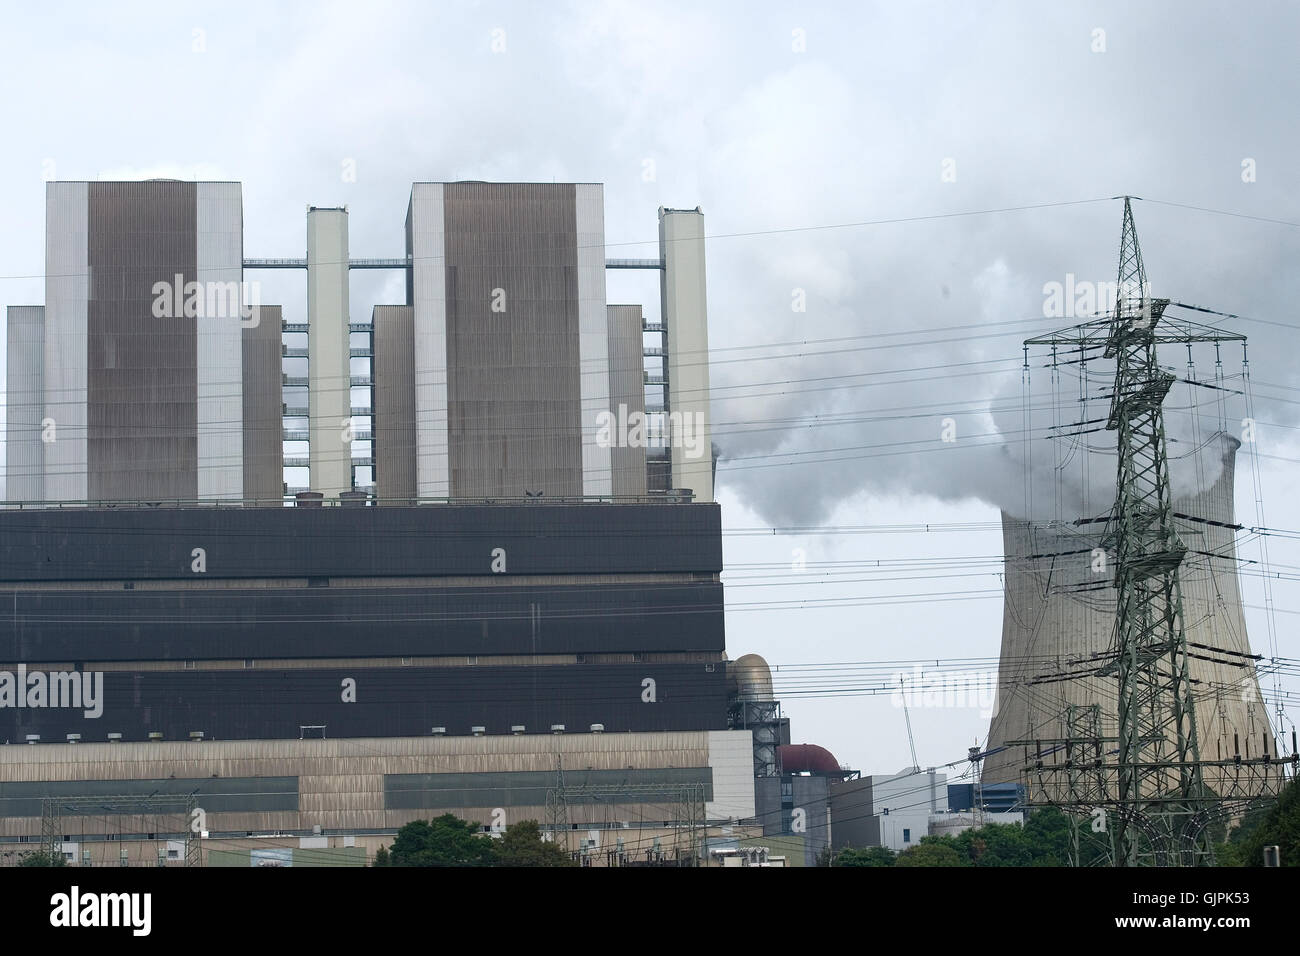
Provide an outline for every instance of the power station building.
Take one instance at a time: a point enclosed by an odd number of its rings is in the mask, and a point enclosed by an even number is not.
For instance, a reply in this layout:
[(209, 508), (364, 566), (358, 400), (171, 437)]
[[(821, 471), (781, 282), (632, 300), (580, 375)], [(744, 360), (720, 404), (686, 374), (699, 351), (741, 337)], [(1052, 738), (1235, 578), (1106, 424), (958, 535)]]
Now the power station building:
[[(7, 505), (0, 513), (0, 592), (11, 608), (0, 628), (0, 851), (14, 855), (54, 841), (79, 862), (150, 862), (161, 831), (177, 838), (176, 808), (204, 810), (206, 840), (172, 858), (257, 860), (266, 849), (356, 862), (410, 820), (449, 812), (490, 825), (533, 817), (606, 863), (700, 856), (706, 828), (754, 817), (753, 733), (730, 720), (722, 586), (721, 521), (712, 486), (702, 214), (660, 209), (660, 258), (606, 261), (600, 184), (415, 183), (407, 211), (405, 259), (351, 258), (347, 209), (310, 209), (304, 259), (253, 259), (245, 256), (239, 184), (154, 181), (141, 183), (53, 183), (48, 186), (46, 304), (9, 308)], [(349, 272), (356, 268), (405, 270), (408, 298), (356, 321), (349, 311)], [(606, 303), (607, 268), (658, 270), (664, 321), (646, 324), (641, 306)], [(245, 269), (305, 269), (307, 315), (259, 302)], [(632, 411), (657, 420), (657, 439), (627, 439)], [(662, 385), (663, 403), (646, 403), (646, 384)]]

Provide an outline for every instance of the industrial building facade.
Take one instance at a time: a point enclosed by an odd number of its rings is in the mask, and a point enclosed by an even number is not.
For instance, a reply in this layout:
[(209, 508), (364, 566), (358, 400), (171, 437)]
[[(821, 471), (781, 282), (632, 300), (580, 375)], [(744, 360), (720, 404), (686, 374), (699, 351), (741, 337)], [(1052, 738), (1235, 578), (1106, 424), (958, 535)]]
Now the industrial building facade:
[[(0, 515), (0, 592), (12, 608), (0, 630), (0, 731), (6, 772), (0, 786), (0, 839), (22, 843), (55, 826), (41, 814), (102, 795), (115, 810), (85, 832), (151, 839), (151, 827), (123, 822), (140, 811), (138, 797), (180, 787), (219, 818), (207, 829), (256, 840), (273, 831), (369, 839), (373, 849), (405, 821), (449, 811), (476, 820), (504, 807), (541, 819), (549, 792), (568, 796), (570, 824), (602, 830), (659, 820), (654, 852), (679, 829), (673, 807), (699, 800), (690, 826), (753, 817), (752, 732), (729, 728), (719, 507), (712, 502), (701, 213), (662, 209), (660, 259), (605, 261), (602, 187), (596, 184), (415, 183), (407, 213), (405, 259), (351, 259), (346, 208), (309, 208), (305, 259), (256, 260), (245, 257), (238, 183), (49, 183), (46, 305), (8, 308), (8, 503)], [(646, 386), (676, 377), (696, 456), (674, 454), (670, 426), (659, 448), (610, 441), (601, 424), (621, 409), (666, 413), (646, 400)], [(647, 324), (642, 307), (605, 302), (606, 268), (659, 269), (667, 323)], [(406, 270), (408, 300), (352, 320), (348, 276), (353, 267)], [(306, 269), (306, 317), (250, 294), (244, 269)], [(664, 361), (663, 374), (647, 374), (645, 355)], [(572, 792), (575, 785), (601, 795), (602, 807)], [(663, 335), (663, 348), (645, 348), (645, 332)]]

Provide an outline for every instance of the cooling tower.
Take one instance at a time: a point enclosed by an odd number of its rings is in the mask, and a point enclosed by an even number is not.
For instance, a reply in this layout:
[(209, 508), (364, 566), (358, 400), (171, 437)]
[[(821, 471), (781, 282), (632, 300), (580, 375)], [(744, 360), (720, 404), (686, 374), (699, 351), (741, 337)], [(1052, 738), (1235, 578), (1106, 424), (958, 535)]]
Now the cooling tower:
[[(1104, 737), (1117, 735), (1117, 683), (1114, 676), (1076, 676), (1096, 671), (1112, 642), (1115, 608), (1111, 553), (1103, 569), (1094, 559), (1104, 524), (1067, 521), (1025, 521), (1003, 511), (1005, 594), (997, 708), (991, 722), (988, 750), (993, 751), (1013, 740), (1063, 738), (1067, 733), (1064, 715), (1067, 706), (1100, 704)], [(1219, 443), (1223, 465), (1216, 479), (1203, 481), (1199, 492), (1174, 498), (1177, 531), (1188, 550), (1181, 572), (1185, 630), (1201, 757), (1206, 761), (1277, 753), (1258, 689), (1240, 599), (1234, 531), (1234, 463), (1239, 440), (1220, 432), (1210, 440)], [(1001, 750), (984, 760), (983, 783), (1026, 782), (1031, 799), (1051, 798), (1051, 781), (1063, 786), (1065, 774), (1022, 777), (1027, 749), (1018, 745)], [(1222, 772), (1210, 769), (1204, 780), (1220, 794), (1228, 784)], [(1043, 756), (1045, 764), (1064, 762), (1063, 752)]]

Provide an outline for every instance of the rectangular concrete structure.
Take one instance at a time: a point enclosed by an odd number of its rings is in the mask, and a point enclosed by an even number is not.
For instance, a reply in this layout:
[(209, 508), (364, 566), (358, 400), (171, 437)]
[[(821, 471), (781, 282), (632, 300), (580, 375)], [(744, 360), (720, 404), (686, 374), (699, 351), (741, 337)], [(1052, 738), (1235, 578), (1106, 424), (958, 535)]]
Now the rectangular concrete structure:
[(208, 302), (218, 306), (206, 308), (195, 320), (196, 346), (196, 418), (197, 496), (205, 500), (221, 498), (238, 499), (244, 496), (243, 439), (242, 330), (251, 324), (251, 306), (260, 304), (260, 294), (256, 303), (245, 301), (242, 264), (243, 252), (242, 187), (239, 183), (196, 183), (196, 276)]
[(6, 456), (6, 496), (9, 501), (44, 501), (44, 449), (42, 421), (45, 415), (43, 387), (44, 371), (44, 306), (10, 306), (7, 311), (7, 380), (6, 385), (7, 427)]
[(47, 185), (45, 253), (46, 317), (44, 363), (45, 415), (54, 421), (53, 441), (45, 448), (45, 498), (54, 501), (85, 501), (88, 494), (87, 453), (87, 333), (90, 275), (88, 256), (89, 183), (52, 182)]
[(351, 461), (351, 412), (349, 358), (349, 269), (348, 217), (346, 209), (312, 208), (308, 213), (307, 229), (308, 291), (308, 340), (310, 488), (330, 498), (352, 488)]
[(242, 203), (239, 183), (145, 182), (50, 183), (47, 189), (46, 306), (42, 380), (44, 415), (52, 424), (44, 453), (44, 498), (60, 502), (240, 498), (243, 493), (242, 326), (245, 322), (242, 274)]
[(597, 418), (609, 402), (607, 322), (604, 298), (603, 205), (599, 184), (416, 183), (413, 189), (407, 225), (414, 335), (418, 494), (422, 496), (493, 497), (607, 495), (612, 492), (609, 451), (596, 442)]
[[(206, 818), (204, 853), (297, 844), (299, 838), (316, 840), (314, 827), (338, 845), (347, 834), (372, 854), (406, 823), (447, 812), (484, 825), (502, 822), (496, 808), (507, 807), (505, 826), (530, 818), (547, 826), (546, 792), (553, 787), (557, 763), (564, 768), (566, 786), (573, 794), (566, 811), (570, 825), (580, 828), (574, 839), (595, 840), (601, 852), (621, 842), (639, 860), (657, 839), (666, 851), (704, 838), (704, 830), (682, 833), (674, 784), (697, 781), (705, 786), (704, 823), (725, 824), (754, 814), (753, 782), (747, 767), (733, 758), (750, 747), (748, 731), (694, 731), (596, 734), (583, 732), (558, 735), (434, 736), (340, 740), (223, 741), (20, 746), (0, 747), (0, 842), (14, 847), (41, 834), (40, 807), (46, 794), (67, 798), (96, 795), (127, 797), (84, 816), (63, 815), (63, 820), (96, 865), (118, 865), (121, 848), (137, 865), (155, 865), (157, 841), (176, 838), (189, 823), (183, 813), (146, 813), (140, 807), (152, 793), (181, 798), (193, 793)], [(651, 789), (641, 796), (612, 794), (613, 800), (582, 799), (577, 791), (619, 779), (622, 774)], [(248, 837), (282, 833), (276, 842)]]
[(713, 501), (709, 364), (705, 264), (705, 238), (703, 217), (699, 210), (660, 209), (660, 252), (665, 265), (661, 275), (661, 298), (668, 345), (668, 380), (666, 396), (670, 412), (670, 437), (673, 487), (693, 490), (696, 501)]
[[(87, 339), (87, 497), (94, 501), (192, 499), (198, 494), (197, 389), (198, 319), (185, 308), (189, 283), (197, 281), (196, 184), (175, 182), (99, 183), (89, 184), (88, 255), (90, 274)], [(155, 315), (156, 282), (183, 289), (179, 304), (174, 291), (162, 318)]]

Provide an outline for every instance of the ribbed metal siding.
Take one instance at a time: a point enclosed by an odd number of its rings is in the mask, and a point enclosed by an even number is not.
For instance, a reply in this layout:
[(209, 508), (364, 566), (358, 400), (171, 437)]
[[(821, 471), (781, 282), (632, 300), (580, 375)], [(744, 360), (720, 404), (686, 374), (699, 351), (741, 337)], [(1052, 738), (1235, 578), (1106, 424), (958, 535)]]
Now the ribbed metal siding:
[(161, 281), (173, 285), (178, 274), (184, 284), (196, 280), (196, 183), (142, 182), (89, 184), (88, 262), (92, 275), (88, 312), (87, 407), (88, 496), (93, 500), (192, 498), (197, 494), (197, 332), (194, 318), (153, 317), (154, 284)]
[(407, 304), (413, 306), (414, 362), (416, 397), (418, 494), (423, 497), (446, 497), (451, 494), (448, 453), (448, 366), (445, 207), (443, 184), (417, 183), (413, 185), (407, 220), (407, 253), (412, 259)]
[[(35, 733), (45, 741), (63, 741), (68, 733), (81, 733), (83, 741), (104, 741), (109, 732), (123, 733), (126, 740), (145, 740), (150, 732), (161, 732), (169, 739), (183, 739), (196, 730), (215, 740), (297, 738), (305, 725), (325, 726), (328, 738), (426, 736), (435, 725), (453, 734), (468, 734), (473, 726), (484, 726), (490, 734), (508, 734), (513, 725), (524, 724), (530, 733), (547, 733), (554, 723), (582, 731), (599, 722), (610, 732), (634, 731), (720, 730), (726, 728), (726, 674), (722, 665), (646, 663), (640, 664), (583, 664), (535, 667), (395, 668), (356, 668), (285, 670), (103, 672), (103, 716), (89, 719), (80, 708), (0, 708), (0, 739), (19, 741)], [(655, 680), (656, 701), (643, 701), (643, 680)], [(343, 701), (346, 680), (355, 681), (355, 701)]]
[(380, 499), (411, 499), (417, 495), (417, 459), (414, 312), (411, 306), (376, 306), (373, 311), (375, 399), (374, 420), (374, 450), (376, 461), (376, 492)]
[[(450, 490), (455, 497), (521, 496), (526, 492), (542, 492), (547, 496), (583, 495), (578, 262), (575, 190), (573, 185), (452, 183), (446, 186), (446, 276)], [(503, 294), (505, 312), (491, 309)]]
[(0, 620), (0, 661), (163, 661), (258, 658), (394, 657), (635, 652), (721, 652), (724, 648), (722, 584), (698, 582), (671, 584), (414, 588), (219, 588), (200, 590), (40, 590), (0, 595), (8, 609)]
[[(298, 811), (298, 778), (293, 776), (223, 778), (214, 776), (178, 779), (171, 776), (165, 778), (147, 778), (98, 780), (0, 781), (0, 817), (41, 817), (44, 797), (85, 797), (94, 796), (117, 797), (185, 796), (194, 793), (206, 813)], [(140, 803), (117, 804), (108, 801), (95, 809), (94, 816), (140, 815)]]
[(577, 275), (582, 442), (583, 493), (589, 495), (613, 494), (611, 450), (597, 442), (599, 415), (610, 408), (608, 321), (606, 310), (605, 251), (603, 202), (603, 186), (599, 184), (578, 184), (574, 187), (577, 252), (576, 271)]
[(44, 356), (45, 415), (55, 420), (56, 440), (45, 448), (45, 494), (48, 500), (81, 501), (87, 498), (87, 331), (90, 272), (88, 257), (88, 183), (55, 182), (47, 184), (46, 233), (46, 326)]
[(634, 496), (645, 495), (647, 491), (646, 450), (644, 443), (622, 443), (617, 428), (625, 407), (627, 416), (644, 416), (644, 367), (642, 338), (643, 318), (642, 307), (638, 305), (611, 305), (607, 307), (610, 396), (609, 403), (616, 427), (613, 434), (614, 446), (611, 451), (612, 493), (617, 496), (629, 495)]
[(44, 447), (41, 422), (44, 416), (44, 306), (11, 307), (7, 311), (7, 373), (6, 496), (9, 501), (44, 501)]
[(280, 306), (260, 306), (255, 314), (256, 322), (242, 330), (242, 378), (243, 494), (247, 498), (279, 506), (283, 492), (283, 431), (281, 403), (282, 353), (282, 311)]
[(193, 321), (196, 339), (196, 494), (203, 498), (243, 498), (243, 404), (241, 393), (243, 358), (242, 342), (243, 316), (243, 249), (242, 186), (238, 183), (203, 182), (195, 184), (196, 276), (205, 292), (213, 283), (238, 290), (238, 308), (221, 315), (204, 315)]
[(0, 581), (117, 581), (154, 578), (194, 579), (192, 549), (205, 548), (207, 578), (224, 578), (484, 575), (490, 573), (494, 549), (505, 549), (508, 575), (583, 573), (721, 572), (722, 564), (720, 513), (717, 505), (691, 504), (467, 505), (376, 508), (156, 508), (7, 511), (0, 513)]
[[(407, 774), (389, 774), (384, 777), (385, 810), (424, 809), (446, 811), (470, 807), (534, 807), (547, 805), (547, 792), (557, 784), (554, 771), (505, 771), (500, 772)], [(713, 799), (713, 772), (706, 766), (645, 769), (571, 770), (565, 774), (565, 787), (630, 786), (648, 787), (660, 786), (661, 790), (583, 796), (580, 792), (567, 797), (568, 803), (590, 805), (599, 801), (604, 804), (676, 803), (680, 798), (672, 785), (703, 784), (706, 801)]]

